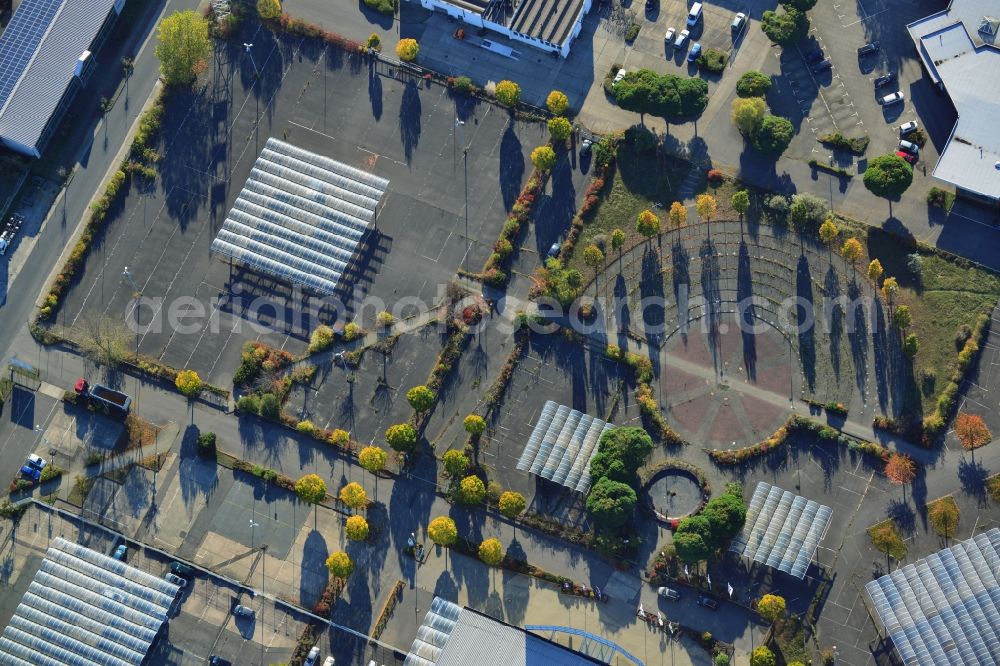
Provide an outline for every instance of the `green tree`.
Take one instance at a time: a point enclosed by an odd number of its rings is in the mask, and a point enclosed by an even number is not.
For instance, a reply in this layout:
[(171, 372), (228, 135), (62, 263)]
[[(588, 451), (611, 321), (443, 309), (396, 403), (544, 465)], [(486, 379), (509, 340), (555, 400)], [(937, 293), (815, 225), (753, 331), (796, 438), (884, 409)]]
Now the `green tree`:
[(503, 552), (502, 547), (498, 539), (494, 538), (490, 538), (483, 541), (478, 548), (478, 553), (480, 560), (490, 566), (499, 566), (503, 560)]
[(625, 233), (620, 228), (615, 228), (611, 233), (610, 240), (612, 249), (617, 251), (619, 254), (619, 260), (621, 257), (622, 249), (626, 239)]
[(556, 156), (554, 151), (550, 146), (544, 145), (536, 147), (532, 152), (530, 156), (532, 163), (538, 171), (547, 172), (552, 170), (556, 162)]
[(405, 423), (391, 426), (387, 430), (385, 434), (386, 440), (390, 447), (399, 452), (407, 452), (412, 451), (415, 447), (417, 439), (417, 433), (414, 427), (409, 424)]
[(526, 502), (524, 497), (520, 493), (513, 491), (506, 491), (500, 496), (498, 504), (501, 514), (512, 520), (522, 513), (526, 508)]
[(503, 80), (496, 84), (495, 91), (495, 96), (498, 102), (507, 107), (515, 107), (519, 102), (521, 94), (521, 87), (516, 83), (509, 80)]
[(569, 105), (568, 97), (562, 92), (557, 90), (552, 90), (546, 98), (546, 105), (550, 112), (557, 116), (561, 116), (565, 114)]
[(910, 359), (914, 359), (919, 351), (919, 343), (918, 336), (914, 333), (910, 333), (905, 338), (903, 342), (902, 349), (903, 353)]
[(770, 594), (766, 594), (761, 597), (758, 603), (757, 609), (761, 617), (773, 623), (783, 618), (786, 610), (786, 603), (784, 598), (778, 595)]
[(845, 260), (849, 262), (853, 267), (861, 257), (863, 253), (863, 247), (858, 239), (854, 238), (849, 238), (842, 244), (841, 253)]
[(279, 0), (257, 0), (257, 11), (260, 18), (264, 20), (273, 20), (280, 17), (282, 10), (281, 5)]
[(418, 413), (423, 413), (430, 409), (433, 405), (436, 399), (434, 392), (430, 390), (427, 386), (419, 385), (410, 389), (406, 395), (410, 406)]
[(616, 530), (628, 525), (632, 520), (637, 502), (637, 495), (631, 486), (606, 478), (601, 478), (592, 486), (586, 501), (586, 508), (597, 527), (604, 530)]
[(673, 544), (679, 558), (683, 561), (689, 563), (697, 563), (708, 559), (711, 555), (714, 549), (708, 546), (700, 535), (696, 533), (680, 533), (674, 535)]
[(160, 61), (160, 67), (164, 82), (168, 85), (183, 85), (192, 83), (200, 73), (204, 71), (212, 51), (208, 22), (202, 15), (190, 10), (175, 13), (162, 21), (158, 32), (159, 40), (155, 52)]
[(678, 229), (686, 224), (687, 216), (687, 209), (681, 202), (676, 201), (672, 203), (668, 212), (668, 218), (673, 226)]
[(716, 543), (720, 543), (733, 537), (741, 530), (745, 522), (747, 509), (741, 492), (727, 492), (715, 498), (708, 502), (702, 513), (709, 521), (713, 538)]
[(572, 124), (564, 117), (561, 116), (550, 119), (547, 124), (549, 132), (551, 137), (554, 142), (564, 142), (568, 139), (572, 132)]
[(189, 398), (195, 398), (199, 396), (203, 387), (203, 383), (200, 377), (196, 371), (188, 369), (178, 373), (175, 380), (176, 387), (181, 394)]
[(351, 482), (342, 487), (339, 493), (339, 500), (351, 509), (358, 509), (364, 507), (367, 503), (367, 494), (363, 487), (358, 482)]
[(331, 554), (326, 561), (326, 565), (331, 575), (338, 578), (346, 578), (354, 571), (354, 564), (350, 557), (344, 551), (338, 551)]
[(462, 479), (459, 485), (458, 499), (464, 504), (473, 505), (482, 503), (486, 495), (486, 486), (478, 476), (470, 475)]
[(660, 227), (660, 220), (656, 214), (649, 210), (643, 210), (637, 217), (636, 228), (638, 233), (650, 240), (659, 233)]
[(773, 652), (766, 646), (759, 646), (752, 651), (750, 661), (750, 666), (776, 666), (776, 658)]
[(875, 157), (870, 160), (864, 173), (863, 180), (865, 187), (875, 195), (881, 197), (889, 199), (900, 196), (911, 185), (913, 177), (913, 168), (907, 161), (895, 154), (888, 154)]
[(793, 195), (788, 212), (791, 223), (798, 229), (804, 231), (813, 229), (824, 221), (829, 215), (829, 208), (824, 200), (810, 193), (800, 193)]
[(649, 114), (665, 118), (670, 117), (698, 115), (707, 106), (708, 92), (707, 82), (699, 78), (686, 78), (667, 74), (661, 75), (649, 69), (640, 69), (629, 73), (613, 88), (616, 101), (621, 108), (644, 115)]
[(675, 531), (675, 537), (679, 534), (696, 534), (701, 537), (704, 544), (711, 549), (717, 548), (720, 541), (718, 528), (709, 517), (703, 513), (683, 518)]
[(455, 522), (450, 518), (444, 516), (440, 516), (432, 520), (428, 526), (428, 537), (435, 543), (442, 546), (449, 546), (457, 540), (457, 528)]
[(749, 194), (747, 190), (739, 190), (732, 195), (730, 201), (731, 206), (740, 216), (741, 222), (743, 217), (749, 209), (750, 203)]
[(731, 107), (731, 119), (733, 123), (743, 136), (748, 137), (753, 135), (760, 125), (766, 115), (767, 107), (763, 97), (739, 97), (733, 100)]
[(783, 6), (795, 8), (797, 11), (806, 12), (812, 9), (816, 4), (818, 0), (784, 0)]
[(780, 12), (766, 11), (762, 14), (761, 27), (766, 36), (774, 43), (784, 47), (792, 46), (805, 37), (809, 29), (809, 21), (806, 14), (792, 7), (784, 6)]
[(463, 420), (463, 425), (467, 433), (476, 438), (480, 437), (486, 431), (486, 423), (482, 416), (474, 414), (470, 414)]
[(881, 262), (877, 258), (870, 261), (867, 273), (868, 279), (877, 290), (880, 280), (884, 272)]
[(909, 328), (912, 323), (912, 315), (909, 307), (905, 305), (901, 305), (893, 312), (893, 323), (896, 328), (904, 331)]
[(635, 484), (637, 470), (643, 465), (654, 448), (652, 440), (643, 427), (618, 427), (603, 433), (598, 443), (597, 451), (591, 460), (590, 473), (593, 482), (606, 477), (621, 483)]
[(345, 534), (347, 538), (356, 541), (363, 541), (367, 539), (370, 531), (368, 522), (365, 518), (359, 515), (350, 516), (346, 521), (345, 526)]
[(297, 496), (304, 502), (311, 504), (317, 504), (321, 502), (325, 499), (327, 492), (326, 484), (317, 474), (306, 474), (297, 481), (294, 486)]
[(772, 80), (769, 76), (754, 70), (750, 70), (741, 75), (736, 85), (736, 93), (741, 97), (765, 97), (772, 86)]
[[(604, 265), (605, 258), (604, 254), (598, 246), (594, 244), (590, 244), (584, 249), (583, 258), (586, 265), (594, 270), (596, 275), (599, 268)], [(594, 280), (595, 288), (595, 293), (597, 288), (597, 279)]]
[(695, 207), (698, 214), (705, 222), (709, 222), (715, 214), (717, 210), (717, 202), (714, 196), (710, 194), (699, 194), (695, 200)]
[(361, 449), (358, 456), (359, 462), (363, 468), (373, 474), (377, 474), (383, 470), (387, 461), (387, 455), (385, 451), (377, 446), (368, 446)]
[(415, 60), (419, 53), (419, 45), (416, 39), (408, 38), (404, 38), (398, 42), (395, 50), (397, 55), (402, 61), (409, 62)]
[(835, 223), (831, 220), (827, 218), (820, 226), (818, 231), (820, 240), (830, 248), (837, 239), (839, 235), (839, 230)]
[(443, 454), (442, 459), (446, 473), (453, 478), (457, 478), (465, 474), (468, 468), (470, 462), (467, 456), (463, 452), (456, 450), (449, 450)]
[(786, 150), (794, 135), (794, 127), (788, 119), (778, 116), (766, 115), (761, 121), (755, 132), (751, 135), (751, 143), (757, 150), (766, 155), (777, 158)]

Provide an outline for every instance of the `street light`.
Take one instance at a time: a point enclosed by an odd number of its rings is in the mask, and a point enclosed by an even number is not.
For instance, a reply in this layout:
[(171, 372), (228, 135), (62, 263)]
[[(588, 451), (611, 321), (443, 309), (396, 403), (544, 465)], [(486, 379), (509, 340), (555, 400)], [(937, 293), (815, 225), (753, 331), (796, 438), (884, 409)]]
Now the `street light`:
[[(465, 233), (467, 248), (463, 261), (463, 265), (465, 264), (471, 251), (471, 239), (469, 238), (468, 219), (468, 191), (467, 168), (467, 160), (468, 148), (465, 144), (464, 137), (464, 131), (462, 131), (463, 157), (464, 185), (464, 206), (465, 228)], [(465, 126), (465, 121), (456, 117), (455, 124), (456, 130)]]
[(260, 525), (251, 519), (249, 522), (251, 529), (251, 550), (255, 549), (254, 548), (255, 527)]
[[(256, 116), (255, 125), (255, 153), (259, 152), (258, 146), (259, 126), (259, 89), (255, 95)], [(245, 49), (245, 53), (249, 56), (254, 70), (254, 83), (256, 84), (260, 78), (259, 73), (254, 60), (251, 49), (253, 47), (253, 43), (245, 43), (243, 45)]]

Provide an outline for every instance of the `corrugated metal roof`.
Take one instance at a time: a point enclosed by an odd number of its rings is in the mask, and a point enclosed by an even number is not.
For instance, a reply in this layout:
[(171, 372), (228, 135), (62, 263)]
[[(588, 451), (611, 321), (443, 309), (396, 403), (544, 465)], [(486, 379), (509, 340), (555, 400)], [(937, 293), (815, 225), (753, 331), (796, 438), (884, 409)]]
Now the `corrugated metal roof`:
[(599, 441), (604, 432), (613, 429), (614, 425), (552, 401), (546, 401), (517, 465), (517, 469), (535, 474), (581, 493), (587, 493), (591, 484), (589, 469), (591, 460), (597, 452)]
[[(115, 6), (115, 0), (24, 0), (0, 39), (0, 135), (28, 147), (36, 147), (45, 127), (74, 77), (77, 60), (92, 44), (99, 30)], [(22, 57), (27, 45), (32, 55), (26, 60)]]

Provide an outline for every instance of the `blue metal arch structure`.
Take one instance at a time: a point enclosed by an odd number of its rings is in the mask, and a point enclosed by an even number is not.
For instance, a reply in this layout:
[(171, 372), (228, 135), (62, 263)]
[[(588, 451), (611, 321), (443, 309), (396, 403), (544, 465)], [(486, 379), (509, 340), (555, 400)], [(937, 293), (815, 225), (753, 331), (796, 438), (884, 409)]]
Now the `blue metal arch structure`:
[(583, 630), (569, 627), (553, 625), (526, 625), (524, 628), (529, 631), (547, 631), (565, 633), (570, 635), (579, 636), (597, 643), (612, 650), (632, 662), (637, 666), (644, 666), (643, 662), (616, 644), (606, 639)]

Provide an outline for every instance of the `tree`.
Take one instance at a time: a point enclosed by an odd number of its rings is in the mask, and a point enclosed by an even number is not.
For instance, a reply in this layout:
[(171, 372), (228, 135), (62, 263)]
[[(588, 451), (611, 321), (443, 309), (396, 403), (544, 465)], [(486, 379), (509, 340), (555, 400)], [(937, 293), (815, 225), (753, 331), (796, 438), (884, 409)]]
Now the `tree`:
[(707, 194), (702, 194), (697, 196), (695, 205), (697, 213), (705, 222), (709, 222), (710, 220), (715, 214), (717, 210), (717, 202), (714, 196)]
[(818, 0), (785, 0), (782, 6), (794, 8), (802, 12), (806, 12), (812, 9), (816, 4)]
[(776, 658), (773, 652), (766, 646), (759, 646), (752, 651), (750, 661), (750, 666), (776, 666)]
[(709, 501), (705, 507), (702, 513), (708, 520), (711, 529), (710, 533), (711, 539), (714, 543), (720, 543), (734, 537), (742, 528), (745, 522), (747, 509), (741, 491), (737, 492), (727, 492)]
[(809, 28), (809, 21), (806, 15), (793, 7), (785, 6), (781, 12), (765, 11), (762, 16), (761, 27), (766, 36), (774, 43), (784, 47), (790, 47), (805, 37)]
[(902, 347), (902, 351), (909, 359), (913, 359), (919, 351), (919, 341), (918, 337), (914, 332), (905, 337)]
[(836, 225), (832, 220), (827, 219), (819, 226), (819, 237), (822, 242), (829, 247), (835, 242), (839, 234), (839, 230)]
[(794, 127), (790, 121), (782, 116), (766, 115), (761, 121), (756, 130), (751, 137), (751, 143), (757, 150), (766, 155), (777, 158), (787, 149), (795, 133)]
[(894, 485), (904, 486), (903, 492), (905, 497), (905, 485), (913, 481), (916, 476), (916, 467), (912, 458), (905, 454), (892, 453), (885, 464), (884, 472), (888, 480)]
[(546, 98), (546, 105), (550, 112), (557, 116), (561, 116), (565, 114), (569, 105), (568, 97), (562, 92), (557, 90), (552, 90)]
[(681, 203), (676, 201), (672, 203), (668, 213), (668, 219), (675, 228), (679, 228), (686, 224), (687, 216), (687, 208)]
[(367, 503), (367, 494), (363, 487), (358, 482), (351, 482), (342, 487), (339, 493), (339, 500), (351, 509), (358, 509), (364, 507)]
[(687, 563), (697, 563), (708, 559), (711, 555), (714, 549), (708, 546), (700, 535), (696, 533), (682, 533), (674, 535), (673, 544), (680, 559)]
[(370, 531), (368, 522), (365, 518), (359, 515), (353, 515), (346, 520), (345, 529), (345, 533), (348, 538), (354, 541), (363, 541), (367, 539)]
[(418, 413), (423, 413), (430, 409), (433, 405), (436, 399), (436, 395), (427, 386), (419, 385), (410, 389), (406, 395), (410, 406)]
[(331, 575), (338, 578), (346, 578), (354, 571), (354, 564), (350, 557), (344, 551), (338, 551), (331, 554), (326, 561), (326, 565)]
[(554, 151), (550, 146), (544, 145), (536, 147), (532, 152), (530, 156), (532, 163), (538, 171), (547, 172), (552, 170), (556, 162), (556, 156)]
[(626, 239), (625, 233), (620, 228), (615, 228), (611, 233), (610, 240), (612, 249), (618, 251), (620, 260), (622, 249)]
[(376, 32), (372, 32), (369, 36), (366, 42), (366, 45), (368, 48), (377, 52), (381, 52), (381, 36)]
[(870, 160), (863, 176), (863, 183), (867, 189), (877, 196), (889, 199), (900, 196), (911, 185), (913, 177), (913, 170), (911, 165), (901, 157), (894, 154), (888, 154), (875, 157)]
[(743, 217), (749, 209), (750, 204), (749, 193), (745, 190), (739, 190), (731, 196), (730, 203), (731, 207), (739, 213), (741, 222)]
[(350, 436), (348, 432), (342, 429), (334, 429), (330, 434), (328, 438), (328, 443), (335, 446), (345, 447), (350, 441)]
[(498, 539), (494, 538), (490, 538), (483, 541), (478, 548), (478, 554), (480, 559), (489, 566), (499, 566), (503, 560), (503, 552), (502, 547)]
[(503, 80), (496, 84), (495, 91), (495, 96), (498, 102), (507, 107), (514, 107), (519, 103), (521, 92), (520, 86), (515, 82), (508, 80)]
[(755, 70), (751, 70), (744, 73), (738, 80), (736, 86), (736, 92), (741, 97), (765, 97), (772, 86), (772, 79), (767, 75)]
[(203, 383), (200, 377), (196, 371), (189, 369), (178, 372), (175, 381), (176, 387), (181, 394), (189, 398), (194, 398), (201, 394)]
[(502, 515), (512, 520), (522, 513), (526, 507), (526, 502), (524, 497), (520, 493), (512, 491), (506, 491), (500, 496), (498, 506)]
[(620, 427), (603, 433), (598, 443), (598, 450), (591, 460), (590, 467), (590, 474), (593, 482), (605, 477), (625, 484), (634, 484), (637, 471), (644, 463), (654, 448), (652, 440), (646, 431), (640, 427)]
[(853, 267), (861, 257), (863, 253), (863, 248), (860, 242), (855, 238), (848, 238), (841, 247), (841, 254)]
[(907, 551), (906, 545), (891, 519), (880, 524), (869, 529), (868, 532), (874, 547), (881, 552), (885, 553), (887, 557), (887, 569), (889, 566), (889, 557), (900, 561), (905, 558)]
[(428, 537), (435, 543), (442, 546), (449, 546), (457, 540), (457, 530), (455, 522), (450, 518), (444, 516), (440, 516), (432, 520), (428, 526)]
[(801, 231), (811, 230), (828, 218), (830, 213), (828, 206), (824, 200), (810, 193), (800, 193), (792, 196), (791, 204), (788, 209), (788, 217), (792, 224)]
[(398, 42), (395, 50), (397, 55), (402, 61), (409, 62), (415, 60), (419, 53), (419, 45), (416, 39), (408, 38), (404, 38)]
[[(598, 246), (594, 244), (590, 244), (584, 249), (583, 258), (586, 265), (594, 270), (595, 274), (604, 263), (605, 259), (605, 255)], [(597, 280), (594, 280), (596, 292)]]
[(731, 107), (731, 120), (736, 127), (744, 137), (749, 137), (757, 130), (766, 115), (767, 107), (763, 97), (739, 97), (733, 100)]
[(893, 277), (889, 277), (884, 280), (882, 288), (883, 295), (890, 309), (892, 307), (899, 292), (899, 287), (897, 279)]
[(992, 434), (988, 427), (981, 416), (964, 412), (960, 412), (956, 418), (955, 425), (956, 436), (965, 450), (974, 452), (975, 449), (990, 443), (992, 440)]
[(175, 13), (162, 21), (158, 29), (159, 42), (156, 47), (155, 52), (160, 61), (160, 68), (163, 79), (168, 86), (190, 84), (207, 66), (208, 59), (212, 51), (208, 22), (202, 15), (190, 10)]
[(471, 414), (464, 418), (463, 424), (466, 432), (475, 438), (479, 437), (486, 431), (486, 421), (480, 416), (475, 414)]
[(387, 454), (383, 449), (377, 446), (367, 446), (360, 450), (358, 458), (359, 462), (363, 468), (373, 474), (377, 474), (384, 469), (387, 459)]
[(656, 214), (649, 210), (645, 210), (638, 214), (636, 225), (637, 232), (648, 239), (651, 239), (659, 233), (660, 227), (660, 221)]
[(927, 514), (929, 522), (937, 534), (947, 539), (954, 535), (960, 519), (960, 512), (958, 507), (953, 498), (949, 496), (935, 501), (929, 504)]
[(867, 273), (868, 279), (877, 290), (879, 282), (884, 272), (881, 262), (877, 258), (870, 261)]
[(553, 141), (558, 142), (564, 142), (568, 139), (572, 132), (572, 125), (565, 117), (559, 116), (548, 121), (548, 130)]
[(442, 459), (446, 473), (453, 478), (457, 478), (465, 474), (468, 468), (470, 462), (467, 456), (463, 452), (456, 450), (449, 450), (443, 454)]
[(128, 359), (132, 354), (130, 348), (135, 336), (128, 328), (122, 320), (111, 316), (86, 314), (78, 328), (80, 338), (79, 345), (84, 355), (96, 363), (113, 368)]
[(414, 427), (407, 423), (390, 426), (385, 433), (386, 440), (390, 447), (399, 452), (407, 452), (412, 451), (415, 447), (417, 439), (417, 433)]
[(297, 496), (304, 502), (311, 504), (317, 504), (325, 499), (327, 492), (326, 484), (317, 474), (307, 474), (296, 481), (294, 486)]
[(257, 0), (257, 11), (260, 18), (264, 20), (273, 20), (280, 17), (282, 10), (281, 5), (279, 0)]
[(765, 594), (760, 599), (757, 606), (757, 610), (761, 616), (772, 623), (776, 622), (784, 616), (786, 609), (786, 603), (784, 598), (778, 595), (770, 594)]
[(636, 492), (629, 485), (607, 478), (600, 478), (591, 488), (586, 501), (586, 508), (598, 529), (611, 531), (619, 529), (629, 524), (632, 520), (637, 500)]
[(462, 479), (459, 485), (458, 499), (462, 504), (473, 505), (482, 503), (486, 495), (486, 486), (478, 476), (470, 475)]
[(912, 322), (912, 315), (909, 307), (905, 305), (901, 305), (893, 312), (893, 325), (897, 328), (904, 331), (909, 328)]

